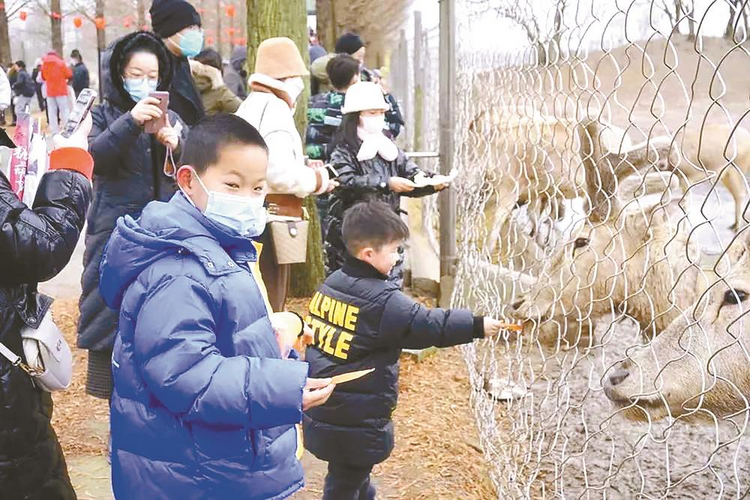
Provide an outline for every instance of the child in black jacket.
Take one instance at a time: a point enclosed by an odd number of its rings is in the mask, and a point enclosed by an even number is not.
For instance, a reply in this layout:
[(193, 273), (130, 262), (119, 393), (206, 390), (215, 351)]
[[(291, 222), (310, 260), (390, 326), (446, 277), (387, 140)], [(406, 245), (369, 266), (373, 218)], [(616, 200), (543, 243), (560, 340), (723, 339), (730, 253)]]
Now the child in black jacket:
[(503, 325), (498, 320), (474, 316), (467, 310), (430, 309), (419, 304), (400, 291), (398, 285), (387, 280), (389, 273), (399, 258), (398, 248), (408, 236), (408, 228), (387, 203), (369, 202), (354, 205), (344, 216), (342, 232), (348, 253), (345, 266), (328, 277), (310, 302), (308, 320), (315, 337), (307, 353), (311, 377), (329, 377), (353, 371), (374, 368), (374, 372), (337, 387), (326, 404), (305, 412), (303, 420), (305, 447), (319, 459), (329, 462), (323, 499), (372, 499), (376, 494), (369, 477), (373, 466), (387, 459), (394, 446), (392, 415), (397, 403), (399, 358), (402, 348), (446, 347), (470, 342), (497, 334)]

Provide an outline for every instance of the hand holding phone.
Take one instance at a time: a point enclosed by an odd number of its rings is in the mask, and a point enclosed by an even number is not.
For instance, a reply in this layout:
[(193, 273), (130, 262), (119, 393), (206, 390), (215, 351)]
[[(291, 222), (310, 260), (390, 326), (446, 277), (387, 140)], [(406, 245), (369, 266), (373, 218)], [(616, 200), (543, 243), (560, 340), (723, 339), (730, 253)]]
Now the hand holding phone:
[(130, 112), (133, 118), (139, 126), (144, 126), (149, 122), (157, 119), (161, 117), (162, 113), (161, 109), (159, 107), (159, 102), (156, 98), (150, 97), (146, 97), (137, 103)]
[(325, 164), (324, 167), (328, 174), (330, 180), (331, 179), (332, 180), (337, 178), (339, 174), (338, 173), (334, 167), (330, 164)]
[(176, 150), (179, 144), (179, 135), (176, 129), (172, 127), (167, 116), (166, 123), (165, 127), (161, 128), (156, 133), (156, 137), (158, 141), (166, 147), (172, 150), (172, 151)]
[(147, 133), (153, 134), (157, 133), (162, 129), (167, 126), (167, 122), (169, 99), (169, 93), (165, 91), (154, 91), (149, 93), (149, 98), (156, 99), (157, 101), (156, 105), (162, 113), (156, 118), (146, 122), (144, 130)]
[(88, 115), (91, 108), (98, 94), (95, 90), (86, 88), (79, 94), (72, 112), (61, 134), (63, 138), (69, 138), (77, 131), (81, 124)]
[(53, 149), (58, 149), (72, 147), (88, 150), (88, 136), (92, 128), (92, 118), (89, 112), (81, 122), (77, 130), (69, 137), (65, 137), (61, 134), (54, 135), (53, 140)]

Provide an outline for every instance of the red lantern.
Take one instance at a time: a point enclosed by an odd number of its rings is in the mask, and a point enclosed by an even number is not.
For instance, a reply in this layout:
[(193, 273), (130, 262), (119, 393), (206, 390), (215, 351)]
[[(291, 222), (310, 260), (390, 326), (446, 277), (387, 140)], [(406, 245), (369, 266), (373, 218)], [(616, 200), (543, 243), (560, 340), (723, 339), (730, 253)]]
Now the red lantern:
[(131, 24), (131, 20), (128, 16), (128, 18), (125, 18), (124, 22), (123, 20), (123, 26), (126, 28), (130, 28)]
[(206, 38), (206, 44), (210, 46), (211, 44), (212, 46), (214, 42), (214, 38), (210, 36)]
[(0, 10), (4, 10), (5, 9), (5, 5), (4, 3), (0, 3)]
[(27, 12), (23, 11), (21, 11), (19, 15), (21, 21), (26, 21), (28, 16)]
[(79, 17), (75, 17), (73, 21), (74, 26), (78, 29), (82, 27), (83, 23), (82, 19)]
[(62, 15), (60, 13), (56, 12), (52, 12), (51, 15), (51, 16), (53, 19), (58, 20), (62, 19)]
[(102, 17), (99, 17), (95, 18), (95, 25), (98, 31), (99, 30), (104, 30), (106, 26), (106, 22), (104, 18)]
[(235, 33), (235, 28), (231, 28), (231, 27), (227, 29), (227, 32), (230, 37), (234, 35)]
[(231, 18), (235, 17), (236, 13), (236, 9), (235, 6), (230, 4), (230, 5), (226, 7), (226, 15)]

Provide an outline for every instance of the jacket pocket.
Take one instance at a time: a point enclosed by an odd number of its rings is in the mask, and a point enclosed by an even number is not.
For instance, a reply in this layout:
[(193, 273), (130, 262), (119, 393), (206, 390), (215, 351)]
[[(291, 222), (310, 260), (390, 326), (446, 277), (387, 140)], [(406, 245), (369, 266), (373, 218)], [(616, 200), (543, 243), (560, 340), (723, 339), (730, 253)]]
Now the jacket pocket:
[(266, 451), (265, 440), (262, 431), (249, 429), (247, 433), (250, 446), (249, 452), (255, 457), (254, 462), (256, 464), (261, 464), (265, 462), (264, 456)]
[(193, 438), (195, 449), (197, 454), (204, 459), (210, 460), (223, 459), (237, 459), (247, 457), (248, 440), (247, 435), (243, 428), (224, 430), (198, 425), (192, 425), (191, 431)]

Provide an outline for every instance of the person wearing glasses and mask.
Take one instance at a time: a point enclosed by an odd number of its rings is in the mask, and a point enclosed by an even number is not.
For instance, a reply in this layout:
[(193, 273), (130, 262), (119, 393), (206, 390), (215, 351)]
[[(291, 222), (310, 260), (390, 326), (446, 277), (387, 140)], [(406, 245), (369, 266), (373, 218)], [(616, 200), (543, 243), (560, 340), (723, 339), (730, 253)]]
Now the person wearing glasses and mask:
[[(270, 215), (301, 220), (303, 216), (302, 201), (305, 197), (329, 192), (337, 186), (336, 182), (330, 179), (321, 161), (306, 165), (303, 150), (302, 140), (294, 122), (294, 111), (298, 100), (305, 88), (303, 77), (309, 74), (298, 48), (291, 39), (283, 37), (265, 39), (258, 48), (254, 72), (249, 79), (251, 93), (239, 108), (236, 114), (257, 128), (268, 146), (269, 154), (267, 180), (269, 190), (268, 203), (274, 207)], [(276, 264), (276, 252), (268, 228), (260, 239), (265, 248), (260, 257), (261, 273), (267, 287), (269, 300), (274, 311), (279, 312), (283, 310), (288, 288), (291, 264)]]
[(193, 79), (188, 59), (194, 57), (200, 53), (203, 48), (204, 36), (201, 26), (201, 19), (196, 9), (189, 3), (183, 0), (154, 0), (150, 10), (153, 30), (164, 42), (171, 56), (174, 73), (172, 83), (169, 89), (170, 95), (169, 108), (176, 112), (187, 125), (194, 125), (205, 113), (200, 93)]
[(175, 181), (163, 172), (168, 147), (176, 157), (180, 152), (187, 129), (181, 127), (176, 113), (169, 111), (167, 125), (155, 134), (145, 133), (145, 126), (162, 115), (157, 99), (148, 96), (150, 91), (169, 89), (171, 74), (170, 57), (164, 43), (152, 33), (140, 30), (115, 41), (102, 57), (102, 81), (103, 103), (92, 110), (93, 125), (89, 139), (91, 154), (94, 160), (94, 193), (92, 205), (88, 213), (78, 335), (78, 347), (89, 351), (86, 389), (88, 394), (103, 399), (109, 399), (112, 390), (111, 359), (118, 318), (117, 313), (106, 306), (99, 291), (99, 268), (103, 252), (118, 219), (126, 215), (137, 218), (148, 203), (155, 200), (167, 201), (176, 191)]

